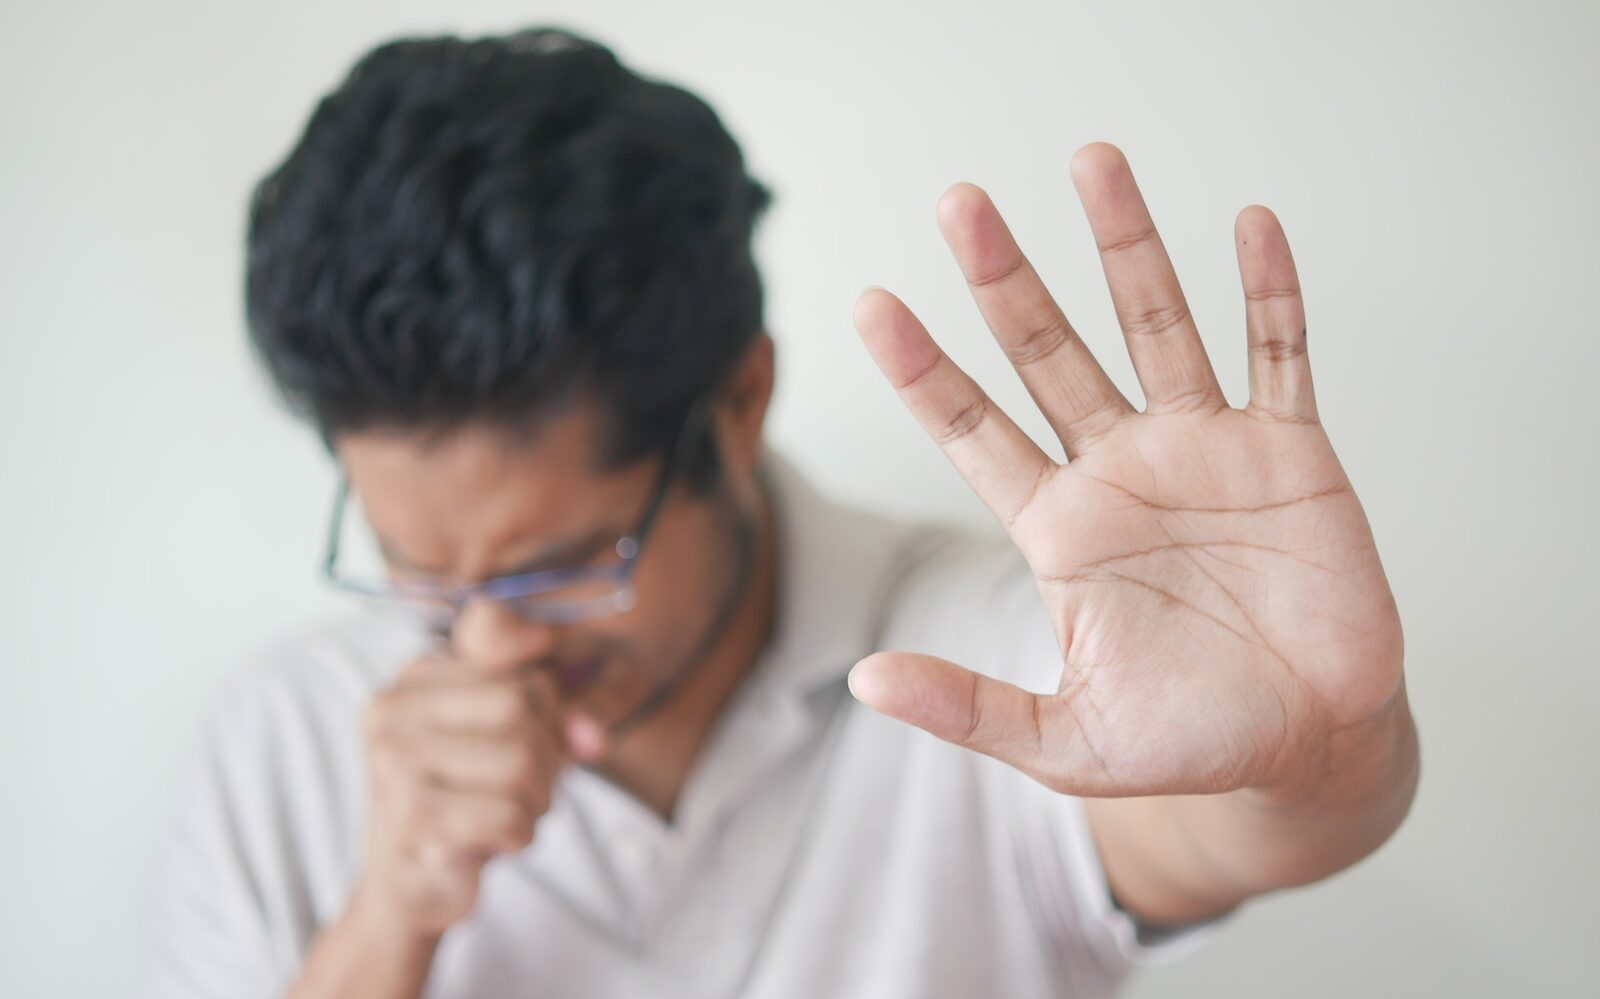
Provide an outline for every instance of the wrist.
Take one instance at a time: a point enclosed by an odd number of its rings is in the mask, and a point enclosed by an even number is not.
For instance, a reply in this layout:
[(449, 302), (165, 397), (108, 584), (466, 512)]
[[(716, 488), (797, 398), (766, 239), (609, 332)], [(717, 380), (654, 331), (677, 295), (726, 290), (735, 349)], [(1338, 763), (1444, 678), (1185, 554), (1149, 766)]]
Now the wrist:
[(397, 955), (432, 954), (442, 936), (442, 931), (407, 918), (402, 907), (363, 883), (355, 889), (340, 921), (352, 938), (374, 951)]
[(441, 934), (426, 932), (397, 917), (398, 910), (358, 887), (342, 915), (319, 935), (302, 967), (298, 981), (289, 995), (295, 999), (340, 999), (359, 996), (368, 999), (413, 999), (421, 995)]
[(1186, 857), (1180, 897), (1191, 912), (1225, 908), (1265, 892), (1315, 881), (1348, 867), (1378, 848), (1401, 825), (1414, 797), (1419, 771), (1417, 734), (1402, 688), (1390, 704), (1367, 720), (1337, 732), (1325, 742), (1325, 749), (1294, 766), (1294, 778), (1217, 795), (1188, 795), (1153, 799), (1164, 811), (1164, 823), (1180, 846), (1174, 851)]
[(1416, 730), (1403, 683), (1380, 709), (1362, 721), (1333, 730), (1313, 751), (1284, 769), (1285, 777), (1245, 789), (1236, 795), (1265, 810), (1278, 813), (1360, 807), (1368, 811), (1386, 798), (1402, 799), (1408, 803), (1415, 786), (1419, 760)]

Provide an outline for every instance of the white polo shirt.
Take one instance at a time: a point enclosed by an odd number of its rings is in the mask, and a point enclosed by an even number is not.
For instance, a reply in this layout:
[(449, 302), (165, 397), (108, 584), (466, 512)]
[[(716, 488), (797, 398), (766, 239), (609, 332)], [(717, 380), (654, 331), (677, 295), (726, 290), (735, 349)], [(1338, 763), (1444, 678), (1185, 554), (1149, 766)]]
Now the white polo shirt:
[[(775, 491), (779, 546), (776, 634), (720, 716), (682, 790), (671, 824), (590, 770), (568, 770), (528, 849), (489, 862), (475, 911), (440, 942), (426, 997), (757, 997), (761, 999), (1109, 996), (1133, 965), (1171, 958), (1195, 946), (1216, 927), (1211, 922), (1151, 941), (1111, 901), (1080, 799), (1054, 793), (1006, 766), (878, 715), (853, 700), (844, 680), (854, 662), (880, 648), (932, 653), (1039, 691), (1056, 688), (1060, 654), (1029, 569), (1008, 540), (896, 520), (823, 497), (770, 446), (762, 459)], [(229, 678), (218, 693), (182, 781), (148, 897), (142, 995), (188, 999), (280, 996), (291, 983), (318, 929), (338, 917), (360, 872), (367, 787), (359, 718), (365, 705), (429, 639), (371, 611), (355, 611), (274, 642)]]

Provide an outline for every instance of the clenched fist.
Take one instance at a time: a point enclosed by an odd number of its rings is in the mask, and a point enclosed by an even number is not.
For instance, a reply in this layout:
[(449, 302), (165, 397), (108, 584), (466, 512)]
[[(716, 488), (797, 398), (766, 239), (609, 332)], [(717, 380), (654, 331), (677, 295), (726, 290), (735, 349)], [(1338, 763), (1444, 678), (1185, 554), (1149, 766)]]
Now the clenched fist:
[(405, 669), (393, 687), (373, 699), (364, 718), (371, 787), (364, 870), (350, 908), (381, 913), (384, 922), (420, 936), (436, 936), (470, 911), (477, 897), (480, 870), (495, 854), (518, 851), (531, 843), (536, 822), (549, 807), (554, 782), (565, 760), (559, 685), (549, 671), (531, 669), (490, 675), (440, 653), (419, 658)]

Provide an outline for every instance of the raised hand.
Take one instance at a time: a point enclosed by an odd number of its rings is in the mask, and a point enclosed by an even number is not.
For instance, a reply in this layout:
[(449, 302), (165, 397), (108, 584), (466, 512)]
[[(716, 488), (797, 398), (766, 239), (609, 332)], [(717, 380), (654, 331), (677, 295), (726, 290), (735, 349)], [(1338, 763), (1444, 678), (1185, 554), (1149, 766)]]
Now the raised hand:
[(1251, 398), (1244, 408), (1230, 408), (1221, 392), (1174, 272), (1123, 154), (1100, 142), (1077, 151), (1070, 172), (1099, 248), (1110, 292), (1147, 405), (1137, 412), (1107, 377), (1019, 249), (987, 195), (972, 185), (953, 186), (939, 202), (939, 224), (994, 336), (1066, 449), (1068, 464), (1056, 464), (941, 350), (906, 306), (886, 291), (868, 291), (856, 305), (855, 324), (877, 364), (912, 413), (1007, 530), (1033, 571), (1059, 641), (1062, 667), (1059, 690), (1037, 694), (928, 656), (883, 651), (853, 670), (850, 686), (870, 707), (1007, 762), (1060, 792), (1097, 796), (1198, 793), (1290, 785), (1327, 764), (1338, 735), (1375, 716), (1402, 691), (1402, 630), (1365, 515), (1318, 419), (1307, 356), (1303, 302), (1290, 250), (1275, 215), (1256, 205), (1237, 217), (1234, 235), (1246, 304)]

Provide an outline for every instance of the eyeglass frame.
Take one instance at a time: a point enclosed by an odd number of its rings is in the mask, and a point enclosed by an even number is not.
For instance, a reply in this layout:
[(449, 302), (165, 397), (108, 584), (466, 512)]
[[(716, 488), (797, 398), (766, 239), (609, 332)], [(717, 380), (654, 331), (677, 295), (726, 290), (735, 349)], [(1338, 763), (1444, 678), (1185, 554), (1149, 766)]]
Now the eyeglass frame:
[[(337, 589), (374, 599), (403, 599), (409, 597), (441, 600), (448, 609), (432, 627), (448, 632), (469, 602), (479, 598), (504, 603), (517, 615), (528, 621), (556, 623), (600, 618), (631, 608), (634, 598), (632, 581), (644, 544), (656, 522), (675, 479), (682, 473), (690, 443), (706, 423), (709, 406), (706, 396), (698, 397), (690, 406), (651, 497), (636, 525), (612, 546), (622, 562), (605, 566), (573, 566), (491, 578), (472, 584), (394, 583), (380, 585), (338, 574), (337, 562), (349, 487), (348, 471), (341, 471), (329, 526), (327, 547), (322, 563), (321, 575)], [(550, 608), (529, 614), (530, 607), (517, 601), (575, 583), (606, 580), (616, 585), (616, 599), (571, 605), (564, 613)]]

